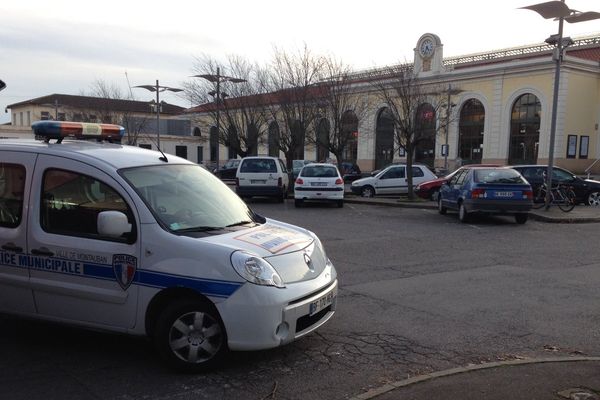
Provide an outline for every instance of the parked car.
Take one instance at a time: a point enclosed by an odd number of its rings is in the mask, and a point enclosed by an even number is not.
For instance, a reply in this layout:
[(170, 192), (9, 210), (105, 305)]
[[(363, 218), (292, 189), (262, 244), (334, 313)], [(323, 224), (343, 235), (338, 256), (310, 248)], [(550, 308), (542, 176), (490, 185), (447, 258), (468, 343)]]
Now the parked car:
[[(576, 197), (576, 204), (583, 203), (592, 206), (600, 206), (600, 182), (595, 180), (587, 179), (582, 179), (571, 172), (565, 169), (558, 167), (553, 167), (553, 184), (564, 183), (572, 187)], [(512, 167), (523, 175), (531, 185), (535, 193), (539, 187), (545, 180), (545, 176), (548, 166), (546, 165), (517, 165)]]
[(415, 192), (419, 197), (432, 200), (437, 201), (439, 190), (443, 183), (448, 181), (456, 174), (464, 169), (474, 167), (482, 167), (480, 166), (490, 167), (501, 166), (497, 164), (470, 164), (459, 168), (445, 176), (421, 183), (415, 187)]
[[(0, 139), (0, 312), (86, 327), (149, 337), (167, 364), (179, 370), (194, 371), (210, 368), (229, 350), (258, 350), (278, 347), (291, 342), (319, 328), (335, 314), (338, 281), (336, 271), (317, 236), (306, 229), (262, 217), (254, 212), (219, 179), (193, 162), (173, 155), (163, 162), (164, 155), (156, 151), (107, 142), (120, 142), (126, 130), (117, 125), (51, 121), (33, 123), (34, 134), (45, 141)], [(86, 143), (72, 137), (94, 139)]]
[(236, 177), (237, 169), (242, 159), (230, 159), (219, 169), (214, 171), (215, 175), (221, 179), (235, 179)]
[(342, 170), (340, 171), (343, 179), (345, 183), (350, 183), (358, 179), (362, 178), (362, 173), (359, 167), (356, 163), (348, 162), (342, 162), (341, 166)]
[(335, 165), (323, 163), (311, 163), (302, 168), (295, 182), (294, 193), (296, 207), (302, 206), (305, 201), (320, 201), (335, 202), (338, 207), (343, 207), (344, 189), (344, 182), (338, 169)]
[(236, 173), (236, 193), (243, 198), (250, 198), (254, 196), (263, 196), (276, 198), (278, 202), (282, 202), (286, 199), (289, 186), (289, 176), (285, 165), (280, 158), (264, 156), (243, 157)]
[(297, 177), (300, 171), (304, 166), (313, 162), (314, 161), (306, 160), (293, 160), (292, 163), (292, 177), (294, 181)]
[(528, 218), (528, 213), (531, 209), (533, 204), (533, 192), (531, 186), (519, 172), (514, 169), (505, 167), (474, 167), (461, 170), (448, 181), (443, 183), (440, 189), (438, 203), (438, 212), (445, 215), (448, 209), (458, 210), (460, 222), (467, 222), (470, 215), (475, 213), (494, 214), (505, 214), (514, 215), (517, 223), (524, 224)]
[[(359, 179), (351, 183), (351, 189), (353, 193), (366, 197), (371, 197), (384, 194), (404, 194), (408, 193), (408, 185), (406, 177), (406, 165), (402, 164), (395, 164), (387, 167), (374, 176)], [(426, 165), (417, 164), (412, 166), (413, 185), (417, 185), (423, 182), (437, 178)]]

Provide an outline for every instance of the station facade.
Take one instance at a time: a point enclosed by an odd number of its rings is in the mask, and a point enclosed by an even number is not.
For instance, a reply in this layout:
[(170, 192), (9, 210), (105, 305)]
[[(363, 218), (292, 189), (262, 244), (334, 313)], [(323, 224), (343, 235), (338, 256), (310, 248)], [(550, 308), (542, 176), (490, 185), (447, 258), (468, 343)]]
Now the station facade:
[[(447, 111), (429, 115), (431, 128), (436, 130), (435, 138), (420, 145), (415, 153), (415, 161), (427, 164), (433, 169), (444, 170), (471, 163), (524, 164), (547, 164), (549, 155), (552, 109), (556, 61), (555, 46), (545, 43), (448, 58), (443, 58), (443, 45), (438, 35), (427, 33), (420, 37), (415, 46), (412, 68), (421, 82), (445, 89), (449, 100)], [(600, 141), (598, 137), (598, 126), (600, 119), (600, 35), (578, 38), (566, 49), (560, 67), (554, 157), (554, 164), (581, 174), (589, 168), (595, 173), (600, 172), (600, 162), (593, 165), (600, 156)], [(371, 80), (375, 80), (385, 69), (375, 69), (356, 72), (355, 94), (368, 97), (371, 105), (367, 115), (355, 121), (355, 140), (348, 148), (344, 161), (356, 162), (364, 172), (392, 163), (406, 160), (404, 152), (394, 141), (394, 131), (386, 104), (378, 102)], [(273, 120), (269, 126), (266, 140), (259, 145), (257, 153), (278, 155), (267, 136), (276, 133), (278, 128)], [(307, 146), (299, 158), (321, 160), (328, 154), (315, 146)], [(195, 114), (192, 129), (209, 133), (205, 120), (195, 107), (185, 112)], [(215, 157), (216, 147), (215, 134), (203, 138), (207, 143), (204, 159), (211, 160)], [(219, 160), (236, 157), (227, 148), (220, 146)], [(431, 110), (440, 109), (433, 103)], [(328, 124), (316, 124), (317, 129)]]

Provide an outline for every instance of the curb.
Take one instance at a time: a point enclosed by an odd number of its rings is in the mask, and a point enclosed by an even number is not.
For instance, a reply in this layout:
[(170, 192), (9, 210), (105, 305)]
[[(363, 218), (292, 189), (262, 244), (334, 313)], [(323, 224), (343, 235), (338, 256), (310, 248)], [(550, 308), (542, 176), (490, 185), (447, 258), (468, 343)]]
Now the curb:
[(535, 359), (521, 360), (517, 360), (471, 365), (464, 367), (459, 367), (418, 376), (399, 381), (393, 382), (371, 390), (357, 396), (350, 398), (350, 400), (369, 400), (399, 388), (406, 387), (413, 384), (425, 382), (435, 379), (459, 374), (463, 373), (508, 366), (550, 363), (577, 362), (583, 362), (600, 361), (600, 357), (556, 357), (552, 358)]

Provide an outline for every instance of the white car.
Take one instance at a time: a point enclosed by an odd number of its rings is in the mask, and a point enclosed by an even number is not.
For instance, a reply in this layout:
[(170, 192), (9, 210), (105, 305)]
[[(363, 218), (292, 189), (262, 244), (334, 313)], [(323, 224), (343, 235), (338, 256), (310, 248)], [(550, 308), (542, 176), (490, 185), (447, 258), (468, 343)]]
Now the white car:
[(300, 207), (306, 201), (326, 201), (335, 202), (338, 207), (343, 207), (344, 191), (344, 182), (336, 166), (332, 164), (320, 163), (312, 163), (302, 167), (295, 182), (294, 190), (295, 206)]
[(199, 370), (212, 366), (228, 350), (256, 350), (281, 346), (312, 332), (331, 318), (335, 312), (338, 284), (336, 271), (317, 236), (308, 230), (257, 215), (240, 198), (215, 176), (198, 165), (181, 158), (131, 146), (76, 140), (62, 140), (64, 136), (88, 136), (95, 139), (120, 140), (124, 130), (117, 126), (44, 121), (33, 124), (34, 133), (46, 141), (0, 139), (0, 312), (137, 335), (146, 335), (153, 339), (159, 353), (169, 365), (182, 370)]
[(288, 172), (285, 165), (281, 159), (275, 157), (261, 156), (244, 157), (239, 164), (236, 174), (236, 193), (243, 198), (250, 198), (254, 196), (260, 196), (275, 197), (279, 202), (283, 202), (287, 198), (287, 194), (289, 187), (289, 179)]
[[(392, 194), (404, 194), (408, 193), (408, 185), (406, 175), (406, 165), (402, 164), (393, 164), (382, 170), (374, 176), (363, 178), (352, 182), (351, 189), (353, 193), (366, 197), (372, 197), (377, 195)], [(413, 187), (430, 180), (438, 178), (427, 166), (415, 163), (412, 167)]]

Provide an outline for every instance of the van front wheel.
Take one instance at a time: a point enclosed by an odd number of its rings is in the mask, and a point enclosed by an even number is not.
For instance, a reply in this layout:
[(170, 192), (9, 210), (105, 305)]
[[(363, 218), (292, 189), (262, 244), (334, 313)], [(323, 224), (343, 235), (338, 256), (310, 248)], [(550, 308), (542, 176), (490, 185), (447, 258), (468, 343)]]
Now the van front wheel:
[(188, 372), (196, 372), (208, 369), (216, 364), (227, 350), (226, 332), (217, 311), (213, 306), (199, 301), (189, 300), (178, 300), (166, 307), (158, 318), (154, 335), (154, 342), (158, 352), (168, 365), (177, 370)]

